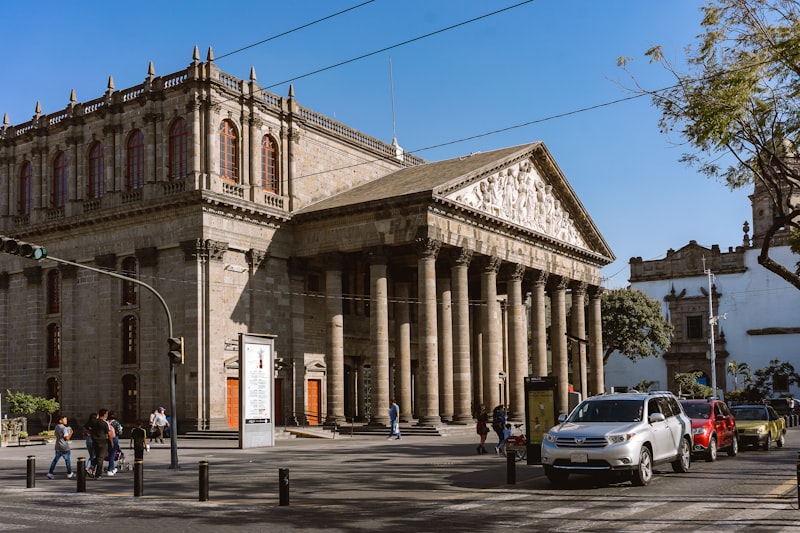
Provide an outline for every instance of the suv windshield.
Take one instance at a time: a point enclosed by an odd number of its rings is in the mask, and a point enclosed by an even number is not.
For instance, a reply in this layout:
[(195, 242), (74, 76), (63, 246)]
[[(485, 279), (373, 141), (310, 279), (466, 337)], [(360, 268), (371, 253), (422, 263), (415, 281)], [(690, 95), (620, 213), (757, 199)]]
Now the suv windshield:
[(710, 417), (711, 411), (711, 407), (709, 404), (691, 403), (683, 403), (683, 407), (686, 414), (688, 416), (691, 418), (702, 419), (706, 419)]
[(578, 406), (569, 417), (568, 421), (573, 423), (594, 422), (636, 422), (641, 421), (642, 415), (642, 400), (587, 400)]

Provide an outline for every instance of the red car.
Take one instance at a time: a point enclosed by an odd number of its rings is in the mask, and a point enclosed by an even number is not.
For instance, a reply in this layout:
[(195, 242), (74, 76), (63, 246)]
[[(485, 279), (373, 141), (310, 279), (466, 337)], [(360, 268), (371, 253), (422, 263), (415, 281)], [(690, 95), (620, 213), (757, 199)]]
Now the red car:
[(686, 414), (691, 420), (694, 443), (693, 448), (694, 453), (704, 455), (705, 459), (710, 462), (715, 461), (719, 450), (727, 452), (729, 456), (736, 456), (739, 448), (738, 436), (735, 419), (725, 403), (716, 399), (693, 399), (680, 401)]

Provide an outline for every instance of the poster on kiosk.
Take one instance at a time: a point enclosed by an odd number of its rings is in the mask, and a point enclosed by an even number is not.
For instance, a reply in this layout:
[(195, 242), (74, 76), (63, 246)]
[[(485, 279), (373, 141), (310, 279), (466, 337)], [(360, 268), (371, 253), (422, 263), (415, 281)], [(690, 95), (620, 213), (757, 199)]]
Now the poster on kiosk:
[(274, 401), (273, 397), (274, 349), (274, 340), (277, 335), (248, 333), (239, 335), (239, 449), (258, 447), (274, 446)]
[(557, 416), (557, 380), (551, 376), (545, 377), (524, 377), (526, 425), (528, 440), (527, 462), (532, 465), (541, 463), (541, 446), (545, 433), (556, 424)]

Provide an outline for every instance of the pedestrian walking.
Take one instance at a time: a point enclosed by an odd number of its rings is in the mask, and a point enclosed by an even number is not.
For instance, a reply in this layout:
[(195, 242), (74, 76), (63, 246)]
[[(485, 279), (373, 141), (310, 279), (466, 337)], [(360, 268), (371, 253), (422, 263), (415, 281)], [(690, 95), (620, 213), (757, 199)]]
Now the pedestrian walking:
[(394, 435), (397, 441), (401, 439), (401, 433), (399, 423), (399, 407), (397, 403), (393, 400), (390, 405), (388, 412), (389, 412), (390, 424), (390, 433), (387, 439), (391, 440)]
[(97, 413), (95, 412), (90, 414), (84, 427), (84, 435), (85, 443), (89, 456), (86, 466), (87, 473), (93, 476), (93, 469), (95, 462), (95, 457), (92, 436), (92, 430), (94, 422), (97, 417)]
[(487, 453), (485, 446), (486, 438), (489, 432), (488, 418), (488, 414), (484, 405), (481, 405), (478, 412), (476, 430), (481, 442), (477, 447), (477, 454), (483, 454)]
[(67, 478), (74, 478), (76, 474), (72, 471), (71, 464), (71, 460), (69, 440), (72, 438), (72, 430), (68, 425), (67, 417), (63, 415), (58, 418), (54, 433), (56, 439), (55, 444), (55, 456), (51, 464), (46, 478), (54, 479), (54, 471), (59, 460), (63, 457), (66, 464)]
[(149, 445), (147, 442), (147, 432), (143, 427), (143, 423), (141, 420), (137, 420), (135, 428), (131, 432), (131, 446), (134, 450), (134, 460), (143, 460), (145, 451), (149, 451)]
[(506, 423), (506, 418), (503, 406), (499, 405), (493, 409), (492, 418), (492, 428), (498, 436), (498, 443), (495, 449), (496, 453), (499, 454), (503, 452), (501, 447), (504, 439), (503, 434)]
[(164, 443), (164, 435), (165, 429), (169, 423), (166, 418), (165, 411), (163, 407), (159, 407), (154, 416), (152, 424), (154, 429), (156, 430), (156, 434), (152, 437), (154, 442), (157, 437), (160, 443)]
[(109, 434), (110, 425), (107, 422), (108, 409), (100, 409), (97, 414), (97, 418), (92, 422), (92, 439), (95, 458), (94, 461), (93, 478), (98, 479), (102, 477), (104, 459), (108, 454), (111, 444)]

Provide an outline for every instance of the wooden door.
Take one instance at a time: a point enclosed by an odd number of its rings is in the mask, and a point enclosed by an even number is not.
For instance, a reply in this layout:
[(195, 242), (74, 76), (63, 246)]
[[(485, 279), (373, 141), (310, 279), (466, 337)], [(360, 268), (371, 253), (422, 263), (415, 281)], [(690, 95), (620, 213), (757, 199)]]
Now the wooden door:
[(319, 425), (320, 421), (321, 401), (321, 380), (315, 379), (309, 379), (307, 383), (307, 418), (309, 425)]
[(228, 426), (232, 428), (239, 428), (239, 382), (238, 378), (227, 378), (226, 387), (227, 394), (226, 413), (226, 421)]

